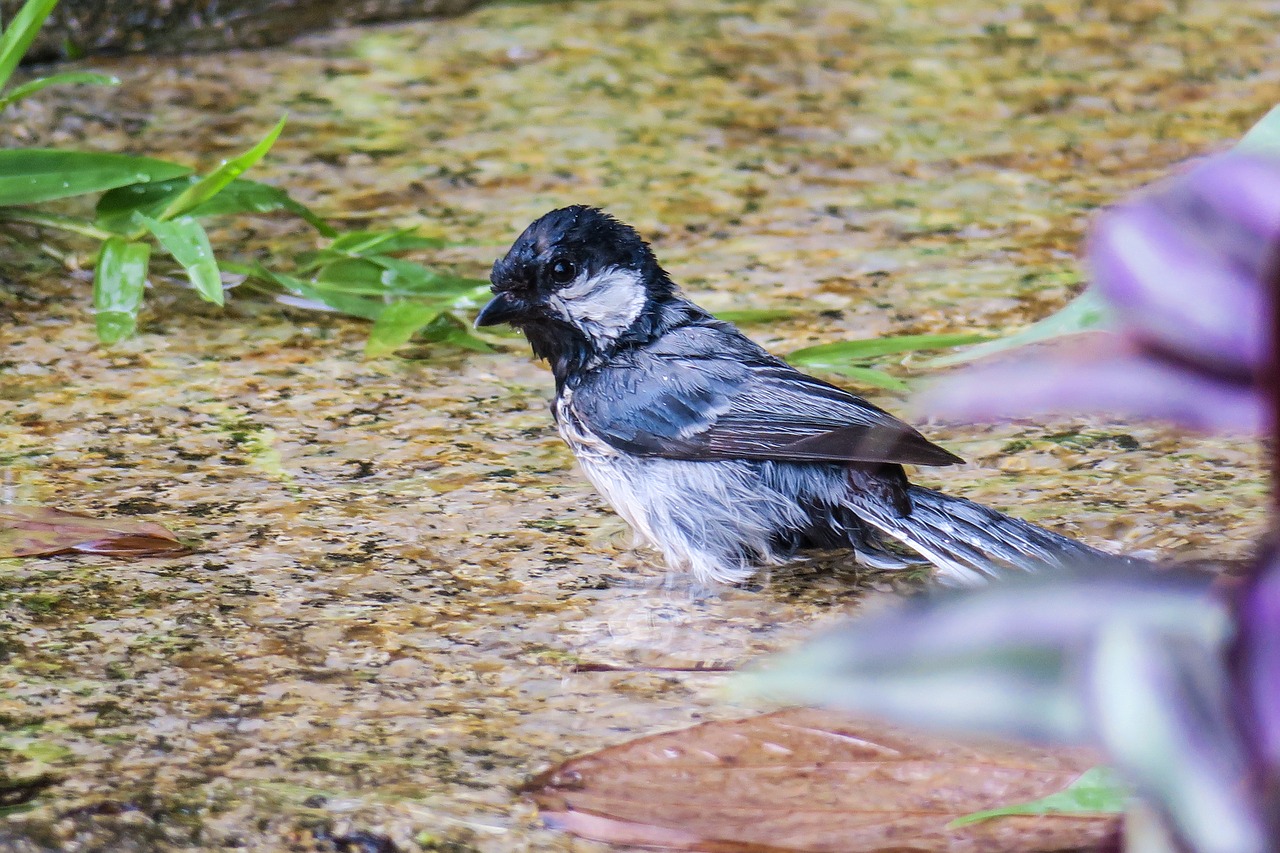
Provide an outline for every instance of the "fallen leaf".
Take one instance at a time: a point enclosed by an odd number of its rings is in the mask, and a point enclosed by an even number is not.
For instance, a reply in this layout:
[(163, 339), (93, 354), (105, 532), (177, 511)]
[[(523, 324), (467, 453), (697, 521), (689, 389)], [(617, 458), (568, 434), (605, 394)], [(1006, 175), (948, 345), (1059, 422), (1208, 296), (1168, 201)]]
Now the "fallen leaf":
[(160, 524), (132, 519), (101, 519), (46, 507), (7, 505), (0, 507), (0, 558), (55, 555), (72, 552), (123, 557), (177, 555), (191, 550)]
[(827, 851), (847, 853), (1036, 853), (1118, 849), (1118, 815), (1021, 815), (960, 827), (948, 826), (955, 818), (1008, 803), (1036, 800), (1062, 790), (1097, 762), (1097, 756), (1082, 750), (1048, 750), (1011, 744), (961, 742), (884, 725), (855, 721), (828, 711), (797, 709), (735, 721), (710, 723), (641, 739), (566, 761), (525, 785), (549, 826), (601, 842), (666, 849), (712, 851)]
[(1102, 765), (1086, 771), (1066, 788), (1037, 800), (998, 807), (963, 816), (951, 822), (954, 827), (1019, 814), (1070, 813), (1075, 814), (1123, 814), (1129, 806), (1132, 796), (1130, 789), (1113, 769)]

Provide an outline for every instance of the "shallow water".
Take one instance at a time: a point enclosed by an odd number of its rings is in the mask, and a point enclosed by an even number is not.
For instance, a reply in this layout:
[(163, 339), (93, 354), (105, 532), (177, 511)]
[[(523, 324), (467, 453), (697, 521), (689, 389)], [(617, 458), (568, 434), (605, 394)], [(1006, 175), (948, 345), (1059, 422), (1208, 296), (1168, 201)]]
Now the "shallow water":
[[(155, 288), (140, 339), (105, 352), (93, 342), (87, 279), (0, 242), (0, 449), (2, 498), (97, 513), (146, 515), (201, 543), (197, 555), (171, 560), (44, 559), (0, 562), (0, 717), (5, 775), (33, 773), (16, 749), (43, 756), (64, 780), (0, 826), (0, 846), (31, 849), (332, 849), (332, 839), (366, 830), (405, 849), (596, 849), (546, 831), (510, 788), (558, 758), (691, 721), (744, 713), (724, 700), (722, 674), (661, 671), (572, 672), (574, 662), (643, 666), (743, 663), (915, 582), (821, 563), (775, 573), (758, 587), (698, 598), (663, 576), (575, 471), (549, 420), (549, 376), (516, 344), (505, 354), (364, 360), (362, 324), (237, 298), (221, 313), (171, 285)], [(1078, 275), (1081, 233), (1093, 209), (1169, 172), (1180, 161), (1223, 148), (1274, 101), (1274, 4), (1190, 2), (1176, 19), (1163, 2), (1002, 4), (606, 1), (493, 7), (453, 21), (340, 32), (271, 51), (169, 60), (94, 62), (126, 80), (119, 89), (62, 91), (29, 103), (0, 131), (6, 144), (85, 145), (209, 164), (247, 146), (287, 109), (291, 125), (261, 174), (321, 209), (382, 226), (413, 225), (471, 245), (437, 257), (477, 276), (530, 219), (567, 202), (602, 204), (649, 235), (670, 272), (712, 310), (794, 306), (799, 318), (750, 331), (773, 351), (868, 335), (1008, 329), (1060, 306)], [(1150, 426), (1066, 419), (992, 427), (934, 425), (925, 431), (972, 463), (917, 478), (1112, 548), (1170, 557), (1245, 557), (1262, 524), (1263, 477), (1253, 441), (1197, 438)], [(287, 220), (244, 219), (214, 236), (266, 257), (311, 245), (311, 237)]]

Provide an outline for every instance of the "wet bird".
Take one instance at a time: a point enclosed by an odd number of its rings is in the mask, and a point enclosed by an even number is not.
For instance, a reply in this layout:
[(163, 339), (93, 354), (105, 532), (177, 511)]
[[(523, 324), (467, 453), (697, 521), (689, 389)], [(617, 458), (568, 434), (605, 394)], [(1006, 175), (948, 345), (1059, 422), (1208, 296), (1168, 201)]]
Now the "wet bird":
[(1076, 541), (963, 499), (909, 483), (903, 465), (946, 466), (964, 461), (880, 408), (831, 384), (799, 372), (684, 297), (637, 231), (596, 208), (573, 206), (549, 212), (530, 225), (491, 270), (493, 298), (478, 314), (478, 327), (506, 323), (523, 331), (536, 357), (549, 361), (557, 387), (552, 409), (559, 431), (587, 476), (643, 542), (659, 548), (671, 568), (687, 571), (699, 582), (743, 582), (761, 566), (781, 562), (801, 549), (851, 549), (861, 563), (883, 569), (919, 564), (901, 546), (935, 564), (945, 582), (973, 583), (1003, 571), (1093, 561), (1108, 556)]

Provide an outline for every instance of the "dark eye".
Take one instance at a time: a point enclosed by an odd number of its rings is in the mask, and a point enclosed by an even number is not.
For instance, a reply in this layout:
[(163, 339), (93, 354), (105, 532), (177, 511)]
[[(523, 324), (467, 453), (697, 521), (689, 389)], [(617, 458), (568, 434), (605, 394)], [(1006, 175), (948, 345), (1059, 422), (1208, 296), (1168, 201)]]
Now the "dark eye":
[(574, 263), (564, 258), (558, 258), (550, 265), (550, 277), (552, 281), (558, 284), (567, 284), (575, 279), (578, 271)]

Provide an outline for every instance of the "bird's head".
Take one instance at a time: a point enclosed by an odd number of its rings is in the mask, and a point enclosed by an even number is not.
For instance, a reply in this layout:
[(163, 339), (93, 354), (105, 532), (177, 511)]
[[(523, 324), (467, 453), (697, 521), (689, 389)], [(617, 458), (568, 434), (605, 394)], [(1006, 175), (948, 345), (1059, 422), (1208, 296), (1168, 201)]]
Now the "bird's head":
[(530, 225), (493, 267), (490, 280), (494, 297), (482, 310), (476, 320), (477, 327), (505, 323), (524, 330), (537, 356), (551, 360), (553, 368), (588, 363), (610, 352), (623, 341), (644, 339), (661, 305), (675, 295), (676, 289), (647, 244), (633, 228), (592, 207), (572, 206), (549, 212)]

